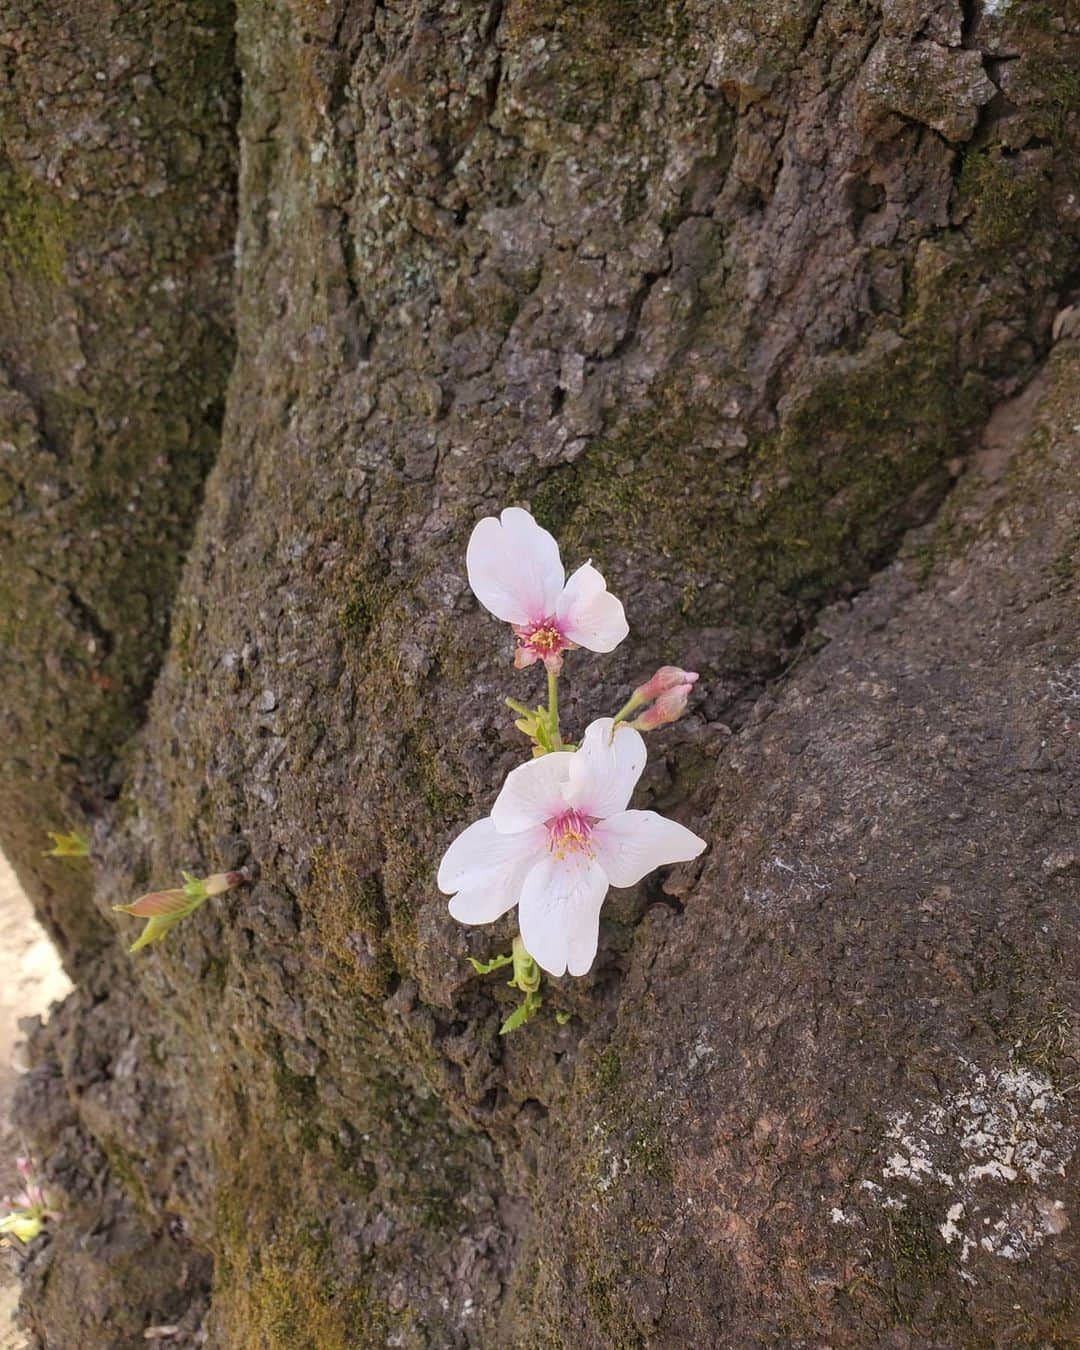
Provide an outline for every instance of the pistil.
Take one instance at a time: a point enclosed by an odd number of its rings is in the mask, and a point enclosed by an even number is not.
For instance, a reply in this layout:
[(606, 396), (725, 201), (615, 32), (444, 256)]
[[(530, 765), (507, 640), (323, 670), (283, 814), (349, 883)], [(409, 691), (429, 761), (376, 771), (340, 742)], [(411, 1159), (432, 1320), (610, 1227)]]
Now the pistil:
[(594, 822), (592, 818), (572, 808), (547, 821), (547, 827), (549, 834), (549, 849), (557, 860), (564, 861), (568, 854), (579, 853), (592, 858), (594, 851), (590, 842)]

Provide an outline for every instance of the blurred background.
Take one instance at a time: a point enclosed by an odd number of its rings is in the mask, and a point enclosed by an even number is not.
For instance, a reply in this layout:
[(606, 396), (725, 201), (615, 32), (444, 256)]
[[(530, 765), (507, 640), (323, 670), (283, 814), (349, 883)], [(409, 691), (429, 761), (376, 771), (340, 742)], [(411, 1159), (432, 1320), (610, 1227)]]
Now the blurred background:
[[(55, 950), (31, 912), (31, 907), (6, 860), (0, 853), (0, 929), (6, 937), (0, 949), (0, 1195), (17, 1193), (21, 1185), (14, 1160), (25, 1150), (10, 1121), (12, 1100), (19, 1067), (20, 1018), (46, 1013), (51, 1003), (65, 996), (71, 988)], [(0, 1262), (0, 1350), (21, 1350), (29, 1343), (11, 1322), (18, 1299), (18, 1281), (8, 1262)]]

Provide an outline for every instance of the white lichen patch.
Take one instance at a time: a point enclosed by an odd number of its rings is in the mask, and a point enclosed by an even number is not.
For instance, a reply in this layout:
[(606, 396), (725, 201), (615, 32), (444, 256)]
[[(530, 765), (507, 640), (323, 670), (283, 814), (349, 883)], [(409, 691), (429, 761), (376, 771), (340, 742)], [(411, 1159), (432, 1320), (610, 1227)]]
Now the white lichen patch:
[(761, 866), (761, 883), (756, 887), (744, 887), (744, 899), (769, 914), (779, 914), (811, 904), (817, 905), (829, 892), (831, 885), (828, 875), (818, 864), (796, 858), (790, 861), (774, 855)]
[[(598, 1162), (591, 1176), (592, 1185), (597, 1192), (601, 1194), (608, 1192), (618, 1178), (629, 1171), (629, 1159), (607, 1146), (606, 1142), (601, 1145)], [(598, 1122), (593, 1125), (592, 1134), (599, 1139), (607, 1140), (607, 1131), (602, 1123)]]
[(939, 1230), (943, 1239), (949, 1247), (959, 1239), (959, 1257), (961, 1264), (966, 1262), (974, 1246), (974, 1242), (962, 1229), (960, 1225), (966, 1209), (962, 1201), (951, 1206), (947, 1212), (945, 1220), (940, 1226)]
[(607, 1171), (597, 1176), (594, 1181), (595, 1189), (601, 1193), (606, 1193), (620, 1176), (626, 1174), (630, 1169), (629, 1159), (613, 1153), (607, 1156)]
[(985, 1251), (1008, 1260), (1019, 1261), (1025, 1259), (1048, 1237), (1057, 1236), (1068, 1228), (1069, 1222), (1063, 1201), (1037, 1197), (1015, 1203), (995, 1222), (990, 1225), (987, 1233), (980, 1238), (980, 1245)]
[(1080, 662), (1054, 675), (1048, 681), (1048, 689), (1052, 701), (1071, 709), (1080, 704)]
[(941, 1194), (941, 1219), (937, 1228), (945, 1244), (956, 1251), (962, 1267), (976, 1249), (1009, 1260), (1023, 1260), (1048, 1238), (1062, 1232), (1070, 1222), (1063, 1202), (1053, 1194), (1076, 1148), (1076, 1130), (1069, 1117), (1067, 1099), (1041, 1074), (1020, 1066), (986, 1070), (964, 1060), (962, 1086), (936, 1101), (893, 1114), (887, 1122), (879, 1178), (861, 1180), (860, 1188), (874, 1205), (895, 1210), (911, 1200), (916, 1189)]
[(950, 1186), (954, 1183), (951, 1175), (943, 1172), (938, 1172), (927, 1157), (920, 1152), (920, 1145), (912, 1139), (901, 1137), (904, 1152), (895, 1152), (887, 1160), (883, 1169), (883, 1176), (887, 1179), (903, 1178), (914, 1181), (930, 1178), (934, 1178)]
[(948, 1210), (945, 1221), (940, 1227), (941, 1235), (947, 1244), (951, 1244), (960, 1234), (960, 1230), (957, 1225), (958, 1220), (962, 1217), (964, 1209), (963, 1202), (958, 1202)]
[(1065, 1100), (1055, 1092), (1049, 1081), (1034, 1071), (1022, 1068), (985, 1072), (970, 1063), (965, 1065), (970, 1087), (945, 1096), (941, 1102), (892, 1116), (885, 1135), (892, 1147), (882, 1171), (886, 1179), (900, 1177), (917, 1181), (932, 1177), (947, 1186), (954, 1185), (954, 1175), (969, 1186), (984, 1180), (1012, 1182), (1022, 1178), (1037, 1184), (1063, 1173), (1075, 1147), (1074, 1135), (1065, 1125)]
[(717, 1054), (716, 1050), (709, 1042), (706, 1029), (702, 1027), (688, 1056), (688, 1068), (692, 1071), (700, 1065)]

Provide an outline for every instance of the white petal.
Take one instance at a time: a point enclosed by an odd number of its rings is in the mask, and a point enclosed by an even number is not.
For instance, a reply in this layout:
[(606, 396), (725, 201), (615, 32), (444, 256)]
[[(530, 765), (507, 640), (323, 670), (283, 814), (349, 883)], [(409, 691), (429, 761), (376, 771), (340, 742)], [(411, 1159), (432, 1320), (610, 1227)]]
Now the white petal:
[(639, 732), (624, 725), (616, 727), (612, 741), (613, 718), (601, 718), (589, 725), (579, 749), (572, 756), (564, 798), (567, 804), (575, 807), (585, 814), (602, 819), (625, 810), (646, 762), (647, 754), (644, 741)]
[(541, 829), (512, 835), (499, 833), (488, 816), (472, 824), (454, 839), (444, 855), (438, 870), (437, 883), (440, 890), (448, 894), (458, 891), (487, 874), (532, 854), (546, 846), (547, 839), (546, 832)]
[(598, 941), (599, 914), (608, 886), (607, 876), (596, 863), (583, 854), (577, 854), (560, 861), (547, 854), (528, 873), (519, 902), (519, 921), (522, 938), (527, 949), (541, 967), (551, 975), (560, 976), (567, 970), (573, 975), (583, 975), (589, 970), (595, 957)]
[(492, 923), (519, 902), (524, 881), (537, 861), (535, 855), (503, 868), (494, 870), (483, 877), (472, 881), (449, 900), (450, 915), (460, 922), (471, 925)]
[(707, 843), (687, 828), (652, 811), (629, 810), (610, 817), (595, 827), (592, 837), (598, 862), (605, 872), (611, 884), (618, 887), (632, 886), (657, 867), (694, 858), (704, 850)]
[(566, 807), (562, 789), (567, 780), (571, 762), (575, 756), (572, 752), (561, 751), (547, 754), (518, 766), (508, 775), (492, 809), (491, 818), (499, 833), (510, 834), (537, 826), (562, 813)]
[(622, 603), (607, 591), (604, 578), (597, 569), (587, 562), (573, 573), (558, 600), (556, 613), (565, 634), (571, 641), (594, 652), (610, 652), (624, 640), (629, 631)]
[(527, 624), (552, 615), (563, 588), (565, 574), (555, 539), (535, 521), (529, 513), (518, 508), (506, 508), (499, 519), (486, 517), (475, 526), (467, 549), (466, 564), (470, 586), (481, 603), (498, 618), (510, 623)]
[(443, 859), (438, 872), (438, 886), (445, 892), (457, 892), (449, 902), (450, 913), (461, 922), (475, 924), (492, 922), (517, 903), (526, 876), (546, 849), (547, 835), (542, 828), (506, 835), (499, 835), (489, 817), (470, 826), (454, 840)]

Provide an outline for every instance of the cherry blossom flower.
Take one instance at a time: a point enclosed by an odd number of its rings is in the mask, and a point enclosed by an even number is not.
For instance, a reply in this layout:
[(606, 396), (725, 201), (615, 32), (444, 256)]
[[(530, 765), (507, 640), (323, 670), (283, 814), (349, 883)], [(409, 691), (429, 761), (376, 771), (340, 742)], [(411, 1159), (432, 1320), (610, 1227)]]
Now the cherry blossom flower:
[(21, 1157), (16, 1160), (16, 1166), (24, 1182), (24, 1190), (13, 1198), (7, 1197), (4, 1202), (11, 1210), (0, 1219), (0, 1239), (12, 1235), (24, 1243), (29, 1243), (41, 1233), (45, 1220), (58, 1220), (62, 1214), (55, 1199), (45, 1188), (37, 1178), (32, 1164), (28, 1158)]
[(557, 541), (522, 508), (506, 508), (498, 518), (488, 516), (477, 523), (469, 541), (466, 562), (470, 586), (481, 603), (498, 618), (511, 624), (519, 642), (514, 664), (521, 669), (541, 659), (551, 674), (560, 672), (565, 650), (580, 646), (595, 652), (611, 652), (629, 632), (622, 603), (607, 591), (605, 579), (588, 561), (566, 579)]
[(437, 875), (440, 889), (451, 896), (450, 913), (466, 925), (491, 923), (517, 904), (522, 940), (535, 961), (552, 976), (586, 974), (597, 952), (600, 910), (609, 886), (631, 887), (657, 867), (698, 857), (707, 844), (690, 830), (651, 811), (626, 809), (646, 761), (645, 741), (635, 729), (615, 726), (612, 718), (600, 718), (590, 725), (578, 750), (552, 752), (516, 768), (508, 776), (489, 817), (472, 824), (455, 839), (444, 856)]

